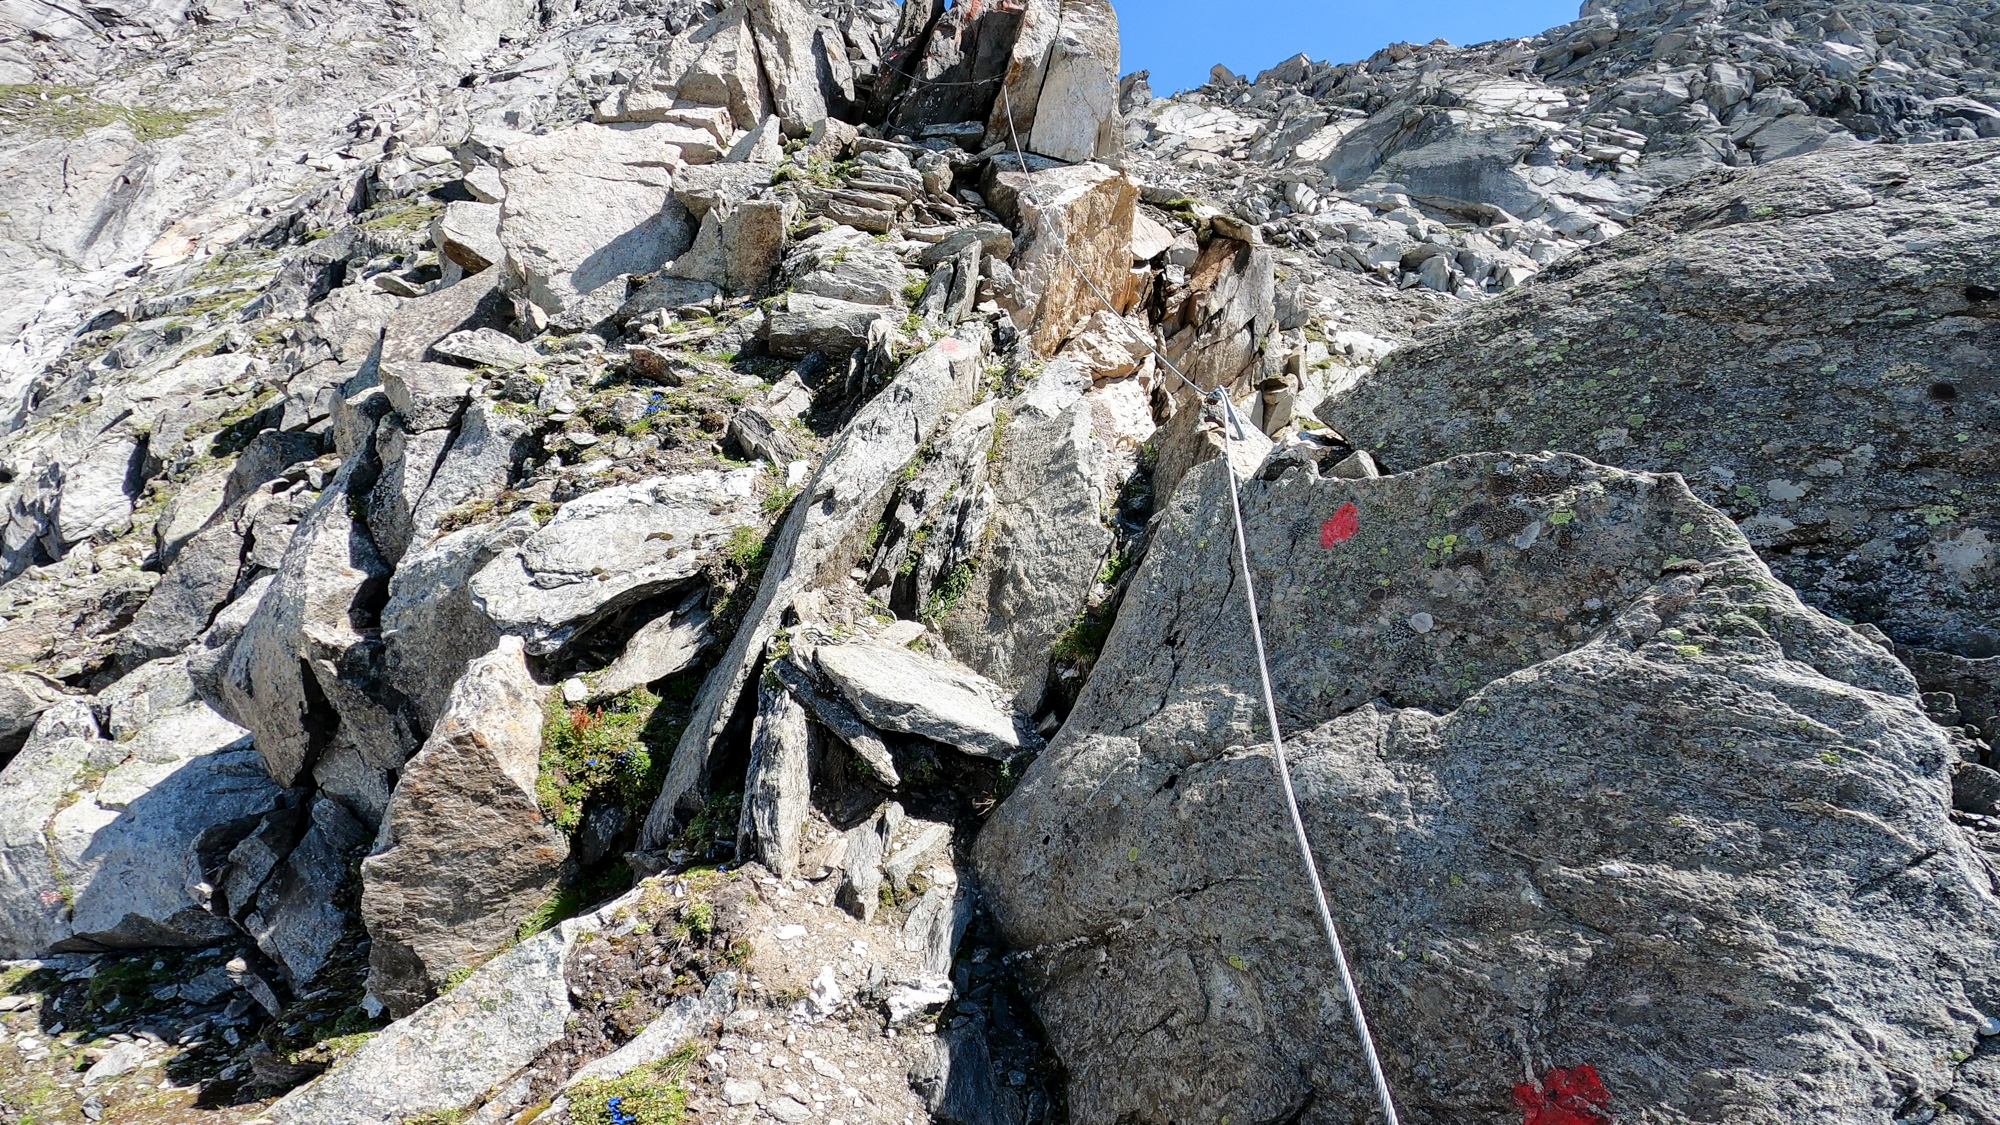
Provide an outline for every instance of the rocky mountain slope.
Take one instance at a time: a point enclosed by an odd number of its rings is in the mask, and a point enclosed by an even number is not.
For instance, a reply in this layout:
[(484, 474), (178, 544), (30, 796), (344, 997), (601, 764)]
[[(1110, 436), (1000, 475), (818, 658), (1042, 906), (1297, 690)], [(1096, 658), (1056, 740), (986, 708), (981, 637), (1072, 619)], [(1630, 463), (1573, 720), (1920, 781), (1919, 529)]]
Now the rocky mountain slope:
[(1404, 1119), (1431, 1122), (2000, 1121), (2000, 761), (1995, 589), (2000, 502), (2000, 13), (1990, 4), (1596, 3), (1545, 36), (1469, 47), (1400, 45), (1338, 67), (1301, 58), (1163, 99), (1122, 67), (1108, 0), (711, 0), (89, 6), (4, 0), (0, 52), (0, 399), (0, 958), (0, 1122), (440, 1123), (1358, 1121), (1375, 1110), (1278, 797), (1229, 499), (1235, 493), (1305, 818)]

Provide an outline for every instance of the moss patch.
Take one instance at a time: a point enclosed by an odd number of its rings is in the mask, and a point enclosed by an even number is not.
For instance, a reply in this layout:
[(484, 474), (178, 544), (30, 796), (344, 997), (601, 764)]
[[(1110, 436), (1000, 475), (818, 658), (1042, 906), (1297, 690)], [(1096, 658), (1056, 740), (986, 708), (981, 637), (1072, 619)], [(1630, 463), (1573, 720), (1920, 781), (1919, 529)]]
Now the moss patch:
[(662, 699), (643, 688), (637, 688), (596, 707), (550, 704), (545, 717), (537, 797), (552, 823), (569, 835), (578, 829), (586, 804), (593, 800), (609, 800), (643, 816), (662, 780), (652, 752), (643, 737)]
[(4, 122), (8, 132), (75, 138), (95, 129), (123, 123), (143, 143), (183, 134), (193, 122), (210, 115), (214, 111), (181, 111), (150, 105), (128, 106), (97, 100), (78, 87), (31, 85), (0, 85), (0, 122)]
[(687, 1081), (697, 1048), (692, 1045), (666, 1060), (636, 1069), (617, 1079), (591, 1079), (576, 1083), (569, 1092), (571, 1119), (579, 1125), (677, 1125), (686, 1119)]

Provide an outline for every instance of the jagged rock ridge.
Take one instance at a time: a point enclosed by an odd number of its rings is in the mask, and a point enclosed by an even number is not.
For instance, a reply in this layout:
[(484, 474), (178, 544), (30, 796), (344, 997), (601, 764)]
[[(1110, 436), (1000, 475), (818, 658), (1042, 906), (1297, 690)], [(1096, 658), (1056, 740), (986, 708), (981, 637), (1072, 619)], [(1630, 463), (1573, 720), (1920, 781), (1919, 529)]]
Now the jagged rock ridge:
[[(0, 1096), (46, 1072), (78, 1112), (259, 1114), (287, 1122), (602, 1121), (682, 1103), (695, 1120), (954, 1122), (1348, 1120), (1365, 1090), (1271, 797), (1222, 485), (1236, 473), (1309, 818), (1408, 1119), (1510, 1121), (1588, 1065), (1628, 1120), (1989, 1120), (2000, 1108), (1990, 862), (2000, 824), (1989, 606), (1994, 464), (1991, 5), (1600, 4), (1543, 37), (1470, 47), (1397, 45), (1359, 64), (1290, 63), (1161, 100), (1122, 67), (1107, 1), (511, 3), (3, 9), (35, 35), (0, 47), (1, 176), (40, 208), (4, 216), (5, 374), (21, 392), (0, 482), (0, 954), (39, 959), (6, 978), (0, 1020), (42, 1021), (0, 1061)], [(1161, 361), (1238, 405), (1229, 429)]]

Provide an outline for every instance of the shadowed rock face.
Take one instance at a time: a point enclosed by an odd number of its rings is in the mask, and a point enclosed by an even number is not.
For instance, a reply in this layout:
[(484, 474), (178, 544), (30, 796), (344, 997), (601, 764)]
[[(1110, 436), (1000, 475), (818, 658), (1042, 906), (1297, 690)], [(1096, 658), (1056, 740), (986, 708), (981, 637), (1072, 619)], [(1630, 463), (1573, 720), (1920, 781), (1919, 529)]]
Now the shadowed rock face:
[(1628, 234), (1561, 265), (1526, 292), (1485, 306), (1400, 353), (1319, 410), (1322, 418), (1399, 469), (1482, 448), (1569, 449), (1624, 468), (1680, 472), (1697, 494), (1732, 515), (1777, 575), (1826, 612), (1878, 625), (1900, 643), (1981, 658), (2000, 654), (2000, 368), (2000, 211), (1993, 208), (2000, 144), (1985, 142), (1823, 154), (1701, 179), (1663, 197)]
[[(1993, 996), (2000, 901), (1946, 811), (1951, 748), (1919, 708), (1912, 679), (1889, 653), (1802, 604), (1760, 563), (1726, 516), (1694, 499), (1677, 477), (1624, 473), (1573, 457), (1476, 454), (1375, 481), (1320, 480), (1309, 468), (1245, 486), (1245, 513), (1278, 699), (1308, 829), (1398, 1096), (1414, 1120), (1518, 1121), (1511, 1089), (1527, 1071), (1592, 1064), (1633, 1119), (1785, 1121), (1800, 1113), (1856, 1123), (1894, 1113), (1913, 1084), (1935, 1098), (1964, 1080), (1952, 1062), (1976, 1046), (1977, 1020), (1947, 1014), (1956, 997)], [(1072, 1111), (1093, 1121), (1229, 1110), (1260, 1120), (1346, 1121), (1369, 1113), (1372, 1097), (1277, 792), (1219, 462), (1209, 463), (1179, 492), (1071, 722), (981, 834), (974, 856), (1009, 941), (1030, 953), (1035, 1000), (1071, 1076)], [(1880, 1031), (1864, 1045), (1843, 1030), (1856, 1017)], [(1356, 531), (1323, 532), (1351, 504)]]

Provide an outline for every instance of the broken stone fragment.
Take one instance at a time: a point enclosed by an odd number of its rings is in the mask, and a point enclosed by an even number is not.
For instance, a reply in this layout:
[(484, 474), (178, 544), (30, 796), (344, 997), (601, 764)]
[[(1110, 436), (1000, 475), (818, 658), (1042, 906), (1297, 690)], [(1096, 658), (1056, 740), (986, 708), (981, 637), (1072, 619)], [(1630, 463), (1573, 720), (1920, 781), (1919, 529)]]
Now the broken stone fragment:
[(524, 637), (532, 654), (556, 652), (582, 629), (609, 613), (694, 580), (739, 529), (756, 527), (760, 517), (754, 495), (755, 469), (739, 469), (725, 474), (712, 470), (604, 489), (567, 503), (520, 546), (491, 562), (472, 579), (471, 596), (501, 632)]
[(804, 709), (783, 686), (766, 686), (760, 690), (760, 703), (751, 738), (750, 758), (737, 837), (737, 856), (761, 862), (780, 878), (790, 878), (798, 868), (802, 828), (811, 809), (812, 728)]
[(432, 238), (441, 256), (460, 267), (467, 274), (476, 274), (498, 263), (504, 255), (499, 236), (501, 208), (497, 203), (455, 201), (446, 205), (445, 211), (432, 226)]
[(865, 720), (878, 728), (928, 738), (976, 756), (1003, 760), (1040, 747), (1040, 738), (1011, 712), (1006, 691), (983, 677), (902, 648), (870, 642), (821, 646), (816, 652), (817, 664)]
[(419, 1008), (453, 974), (502, 949), (518, 924), (545, 899), (569, 850), (565, 838), (545, 819), (535, 792), (542, 743), (543, 691), (528, 674), (521, 640), (506, 636), (496, 651), (472, 662), (452, 692), (445, 714), (405, 769), (383, 823), (378, 850), (363, 862), (361, 910), (372, 940), (368, 992), (399, 1017)]

